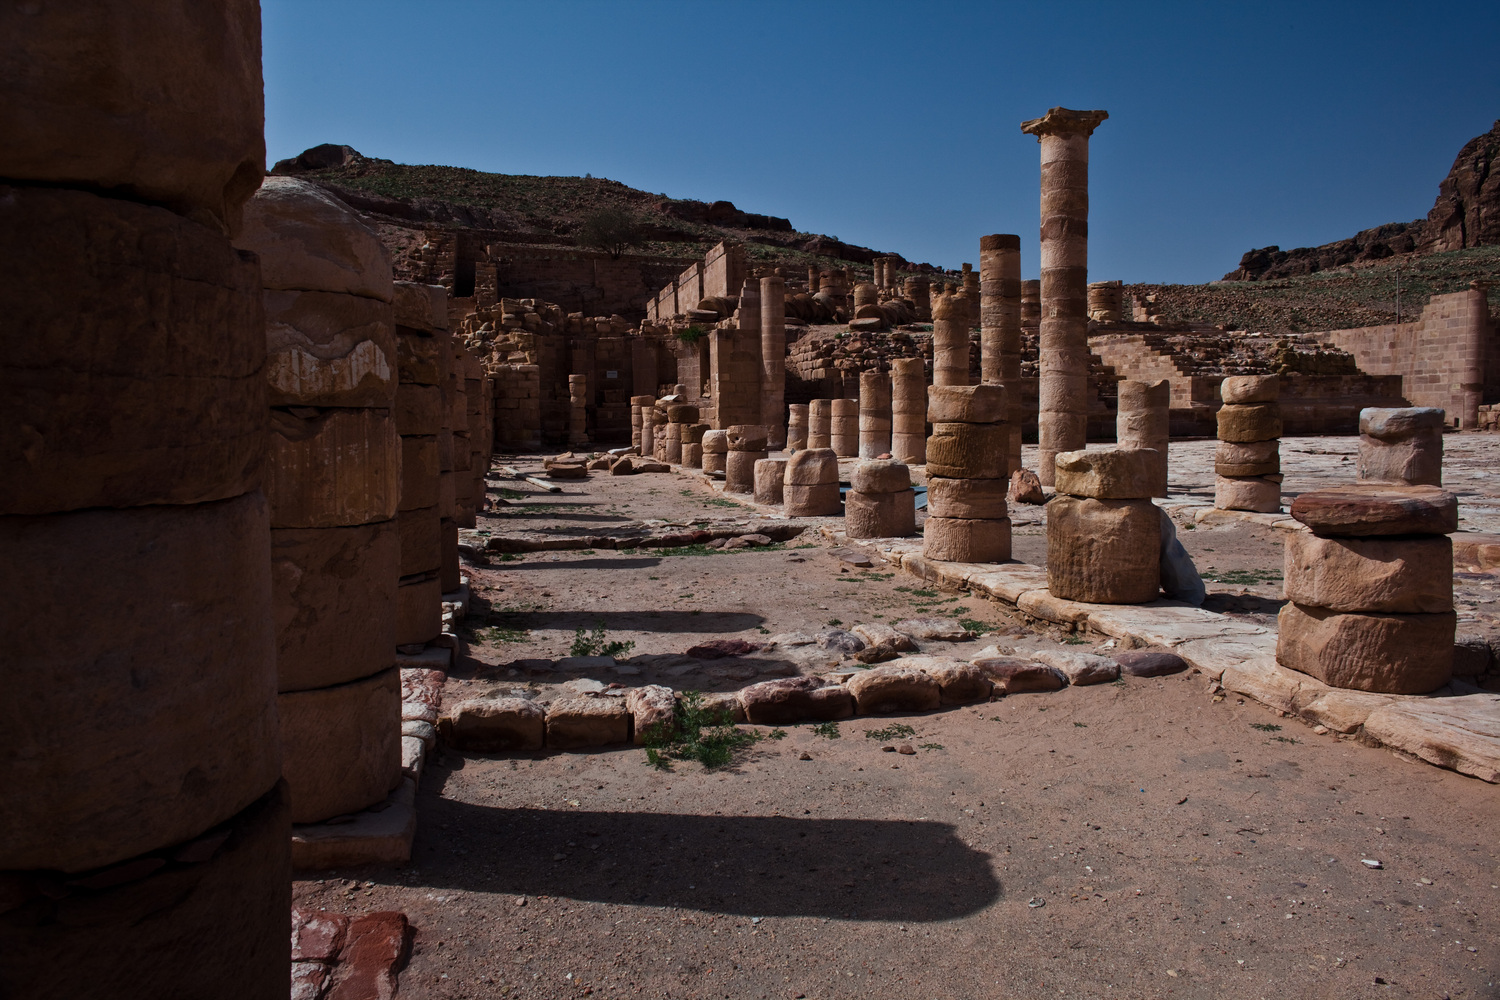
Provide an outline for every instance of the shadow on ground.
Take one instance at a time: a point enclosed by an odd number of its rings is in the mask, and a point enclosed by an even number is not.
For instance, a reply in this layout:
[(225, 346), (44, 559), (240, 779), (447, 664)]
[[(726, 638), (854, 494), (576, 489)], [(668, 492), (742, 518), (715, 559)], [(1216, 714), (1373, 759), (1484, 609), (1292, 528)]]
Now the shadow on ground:
[(863, 920), (930, 922), (969, 916), (1002, 897), (987, 854), (966, 846), (950, 824), (940, 822), (761, 817), (493, 808), (433, 797), (424, 804), (412, 861), (426, 884), (470, 891), (551, 896), (606, 903), (663, 906), (755, 916), (816, 916)]
[(464, 623), (472, 628), (491, 626), (513, 629), (541, 629), (575, 630), (580, 627), (592, 629), (601, 623), (608, 630), (624, 630), (690, 633), (719, 633), (738, 632), (762, 626), (765, 620), (763, 616), (751, 613), (701, 611), (566, 611), (512, 612), (488, 610), (471, 613)]

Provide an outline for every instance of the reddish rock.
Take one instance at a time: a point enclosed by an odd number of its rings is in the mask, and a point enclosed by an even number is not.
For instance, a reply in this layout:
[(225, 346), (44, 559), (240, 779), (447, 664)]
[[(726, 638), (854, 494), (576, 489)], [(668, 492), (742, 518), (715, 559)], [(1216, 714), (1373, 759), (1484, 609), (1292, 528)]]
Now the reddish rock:
[(714, 659), (732, 656), (743, 656), (760, 650), (762, 645), (738, 639), (719, 639), (695, 645), (686, 650), (684, 655), (704, 659)]
[(349, 924), (346, 942), (325, 1000), (391, 1000), (396, 996), (399, 974), (409, 960), (414, 932), (402, 912), (382, 911), (356, 917)]
[(977, 659), (973, 662), (994, 684), (997, 691), (1008, 694), (1032, 692), (1047, 692), (1061, 689), (1068, 683), (1062, 672), (1054, 667), (1016, 657), (998, 656)]
[(1290, 506), (1291, 516), (1320, 535), (1362, 537), (1407, 534), (1448, 534), (1457, 530), (1457, 501), (1454, 495), (1434, 486), (1400, 486), (1389, 484), (1351, 484), (1347, 486), (1301, 493)]
[(930, 711), (940, 706), (940, 688), (938, 682), (922, 670), (899, 663), (892, 663), (857, 673), (848, 680), (847, 687), (855, 699), (858, 713), (862, 715), (903, 711)]
[(347, 915), (314, 910), (303, 907), (293, 907), (292, 912), (291, 943), (291, 957), (294, 962), (307, 961), (332, 961), (336, 959), (344, 943), (349, 921)]
[(1023, 468), (1015, 470), (1012, 474), (1010, 480), (1009, 498), (1011, 502), (1035, 505), (1043, 504), (1046, 499), (1039, 479), (1035, 472)]
[(661, 685), (648, 685), (626, 691), (625, 706), (632, 713), (634, 742), (638, 745), (643, 744), (649, 736), (671, 734), (675, 726), (675, 698), (672, 689)]
[(1138, 650), (1119, 652), (1113, 657), (1120, 667), (1122, 673), (1139, 677), (1152, 677), (1174, 674), (1186, 670), (1188, 665), (1180, 656), (1169, 652)]

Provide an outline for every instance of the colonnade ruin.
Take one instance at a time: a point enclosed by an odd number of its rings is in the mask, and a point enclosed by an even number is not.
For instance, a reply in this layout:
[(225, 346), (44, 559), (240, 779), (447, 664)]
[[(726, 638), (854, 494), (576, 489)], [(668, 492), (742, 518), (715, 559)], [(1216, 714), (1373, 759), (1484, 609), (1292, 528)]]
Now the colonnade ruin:
[[(634, 754), (635, 781), (741, 776), (775, 756), (815, 773), (845, 720), (860, 718), (872, 755), (839, 759), (842, 776), (929, 769), (947, 747), (914, 727), (984, 728), (1021, 703), (1082, 713), (1190, 678), (1208, 696), (1190, 725), (1205, 734), (1236, 723), (1209, 713), (1227, 698), (1264, 733), (1300, 725), (1328, 740), (1370, 773), (1411, 760), (1477, 790), (1500, 779), (1500, 621), (1478, 617), (1500, 539), (1469, 479), (1491, 454), (1476, 429), (1500, 390), (1500, 347), (1483, 288), (1433, 296), (1417, 320), (1394, 326), (1271, 338), (1157, 321), (1115, 281), (1088, 281), (1088, 139), (1108, 114), (1056, 108), (1020, 127), (1040, 143), (1040, 257), (1028, 265), (1019, 234), (978, 235), (978, 267), (919, 273), (891, 253), (854, 266), (766, 262), (727, 240), (684, 269), (636, 269), (665, 284), (622, 312), (501, 293), (497, 250), (460, 276), (458, 236), (441, 230), (397, 253), (361, 209), (308, 179), (265, 174), (259, 12), (254, 0), (182, 8), (154, 1), (84, 17), (46, 8), (24, 26), (29, 75), (7, 75), (4, 120), (29, 140), (0, 147), (4, 437), (0, 524), (7, 691), (0, 727), (0, 995), (23, 997), (226, 996), (340, 998), (445, 989), (439, 950), (474, 907), (497, 927), (572, 899), (616, 907), (666, 905), (676, 928), (711, 869), (647, 904), (629, 869), (708, 816), (703, 845), (741, 835), (752, 818), (684, 801), (659, 829), (602, 799), (611, 754)], [(924, 893), (922, 916), (888, 900), (892, 923), (968, 916), (915, 882), (987, 886), (963, 848), (941, 856), (935, 834), (900, 863), (933, 865), (883, 894)], [(507, 884), (504, 915), (481, 897), (512, 844), (546, 843), (545, 878)], [(609, 837), (650, 826), (652, 842), (570, 882)], [(826, 864), (874, 814), (863, 804), (807, 859)], [(486, 875), (452, 868), (474, 831), (487, 831)], [(528, 784), (527, 769), (554, 776), (541, 805), (503, 797)], [(1240, 568), (1201, 541), (1214, 530), (1244, 541)], [(730, 893), (713, 905), (755, 930), (763, 918)], [(66, 54), (84, 47), (110, 71), (86, 82)], [(473, 973), (475, 995), (521, 978), (507, 967)], [(1091, 725), (1082, 716), (1045, 751), (1080, 749)], [(506, 807), (456, 808), (478, 779)], [(1047, 903), (1016, 875), (1016, 921)], [(826, 923), (844, 907), (780, 886)], [(1018, 768), (989, 797), (1032, 801)], [(1006, 830), (1057, 826), (1045, 804)], [(761, 795), (799, 796), (794, 769)], [(689, 603), (732, 585), (726, 609)], [(855, 873), (841, 890), (877, 911)], [(393, 909), (364, 910), (357, 893), (379, 893)], [(640, 570), (624, 597), (605, 581)], [(579, 607), (544, 605), (566, 586)], [(1173, 785), (1151, 809), (1183, 806)], [(1125, 777), (1145, 802), (1150, 774)]]

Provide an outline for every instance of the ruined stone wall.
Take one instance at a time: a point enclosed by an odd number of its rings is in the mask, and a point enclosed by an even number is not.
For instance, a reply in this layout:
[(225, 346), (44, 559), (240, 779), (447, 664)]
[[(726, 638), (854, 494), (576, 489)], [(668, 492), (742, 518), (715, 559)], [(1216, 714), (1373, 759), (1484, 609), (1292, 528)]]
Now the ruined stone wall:
[(748, 273), (744, 248), (738, 244), (722, 242), (711, 249), (702, 262), (695, 262), (665, 284), (645, 305), (647, 319), (651, 321), (664, 321), (694, 309), (702, 299), (713, 297), (734, 298), (738, 296)]
[(1444, 408), (1449, 425), (1472, 429), (1478, 422), (1478, 408), (1485, 396), (1488, 357), (1496, 354), (1496, 333), (1482, 289), (1433, 296), (1416, 322), (1322, 332), (1314, 335), (1353, 354), (1362, 370), (1373, 374), (1401, 376), (1401, 393), (1411, 405)]

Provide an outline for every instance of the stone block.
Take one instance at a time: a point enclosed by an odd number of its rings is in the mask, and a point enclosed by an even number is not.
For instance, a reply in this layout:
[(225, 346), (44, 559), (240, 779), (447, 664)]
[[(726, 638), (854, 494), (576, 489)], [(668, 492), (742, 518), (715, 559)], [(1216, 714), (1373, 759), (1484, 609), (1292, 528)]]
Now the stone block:
[(1439, 613), (1453, 611), (1453, 567), (1452, 544), (1448, 536), (1344, 538), (1326, 538), (1300, 531), (1285, 533), (1285, 597), (1292, 602), (1344, 612)]
[(397, 575), (401, 545), (395, 521), (334, 528), (276, 529), (271, 532), (271, 573), (276, 634), (277, 690), (284, 692), (332, 686), (372, 675), (390, 665), (393, 657)]
[(1241, 443), (1271, 440), (1282, 437), (1282, 422), (1278, 403), (1267, 402), (1248, 404), (1227, 404), (1219, 409), (1217, 416), (1217, 435), (1220, 440)]
[(755, 487), (755, 473), (756, 465), (767, 457), (766, 452), (738, 451), (731, 450), (726, 456), (725, 471), (725, 489), (729, 492), (745, 494), (753, 494)]
[(331, 527), (389, 520), (395, 515), (399, 505), (401, 444), (394, 421), (387, 411), (363, 409), (337, 409), (302, 418), (283, 410), (272, 410), (264, 481), (273, 527)]
[(37, 514), (84, 508), (198, 503), (227, 499), (257, 488), (265, 445), (265, 323), (255, 264), (216, 233), (162, 209), (74, 191), (0, 186), (0, 310), (8, 330), (0, 378), (0, 513)]
[(440, 472), (437, 439), (435, 435), (401, 436), (401, 484), (398, 510), (407, 510), (435, 506), (439, 501), (439, 482)]
[(1267, 513), (1275, 513), (1281, 511), (1281, 477), (1232, 477), (1217, 475), (1215, 479), (1215, 508), (1223, 510), (1240, 510)]
[(447, 289), (440, 285), (429, 285), (405, 281), (398, 281), (393, 283), (393, 304), (396, 324), (414, 331), (431, 332), (448, 329), (447, 307)]
[(733, 425), (726, 429), (726, 441), (729, 452), (766, 452), (768, 431), (763, 425)]
[(1443, 686), (1451, 680), (1456, 614), (1372, 614), (1344, 613), (1288, 602), (1278, 614), (1277, 659), (1283, 667), (1306, 673), (1334, 687), (1393, 694), (1423, 694)]
[(1004, 385), (993, 384), (928, 386), (927, 420), (931, 423), (960, 423), (991, 424), (1005, 421), (1007, 416), (1007, 397)]
[(855, 700), (857, 713), (862, 715), (898, 712), (916, 712), (936, 710), (941, 704), (940, 686), (937, 681), (920, 669), (896, 663), (892, 663), (856, 673), (848, 680), (846, 687)]
[(683, 426), (681, 432), (681, 439), (684, 446), (692, 444), (701, 446), (704, 436), (711, 428), (707, 424), (697, 423), (690, 423)]
[(1215, 451), (1215, 471), (1217, 475), (1228, 477), (1244, 477), (1280, 474), (1279, 449), (1279, 438), (1267, 441), (1242, 443), (1219, 441)]
[(397, 521), (400, 546), (399, 578), (438, 571), (442, 564), (440, 518), (436, 505), (431, 507), (398, 512)]
[(970, 663), (933, 657), (907, 658), (903, 663), (918, 667), (938, 684), (940, 692), (940, 704), (945, 707), (989, 701), (993, 692), (993, 683), (980, 668)]
[(1113, 658), (1118, 664), (1122, 673), (1130, 676), (1143, 677), (1164, 676), (1179, 673), (1187, 669), (1188, 663), (1181, 657), (1174, 653), (1152, 650), (1127, 650), (1115, 654)]
[(705, 474), (726, 473), (727, 463), (727, 452), (708, 453), (704, 451), (701, 456), (701, 467)]
[(854, 539), (902, 537), (916, 534), (915, 513), (915, 491), (910, 489), (894, 493), (864, 493), (853, 489), (844, 495), (845, 530), (847, 537)]
[(1084, 686), (1112, 681), (1118, 678), (1121, 670), (1120, 665), (1113, 659), (1095, 654), (1063, 650), (1043, 650), (1033, 654), (1037, 661), (1054, 667), (1062, 672), (1072, 686)]
[(929, 475), (926, 483), (929, 515), (934, 517), (968, 519), (1003, 519), (1008, 517), (1007, 495), (1009, 486), (1006, 480), (978, 480), (945, 478)]
[(875, 459), (862, 461), (854, 468), (851, 477), (851, 486), (853, 490), (866, 494), (883, 494), (910, 491), (911, 485), (910, 469), (905, 463), (892, 459)]
[(1145, 499), (1152, 495), (1156, 474), (1156, 460), (1159, 454), (1153, 449), (1113, 449), (1060, 452), (1055, 457), (1055, 489), (1059, 494), (1098, 499)]
[(395, 339), (396, 345), (397, 371), (399, 383), (438, 386), (444, 379), (443, 355), (448, 349), (448, 337), (415, 332), (398, 325)]
[(1084, 499), (1058, 495), (1047, 506), (1048, 591), (1057, 598), (1088, 603), (1119, 604), (1143, 603), (1158, 598), (1160, 591), (1160, 514), (1151, 500), (1112, 500)]
[(819, 677), (802, 676), (761, 682), (741, 689), (740, 700), (744, 707), (746, 719), (749, 723), (763, 725), (780, 725), (814, 721), (830, 721), (852, 717), (855, 707), (854, 697), (841, 685), (830, 685)]
[(1369, 407), (1361, 409), (1359, 416), (1359, 434), (1383, 440), (1397, 440), (1425, 432), (1441, 434), (1445, 423), (1445, 412), (1442, 408), (1423, 407), (1384, 408)]
[[(438, 436), (443, 430), (444, 411), (441, 388), (403, 382), (398, 385), (394, 413), (395, 424), (399, 434), (405, 436)], [(451, 459), (447, 468), (451, 469)]]
[(1371, 483), (1305, 492), (1296, 497), (1290, 507), (1291, 516), (1319, 535), (1363, 537), (1408, 534), (1448, 534), (1457, 530), (1458, 510), (1456, 496), (1433, 486), (1381, 484)]
[[(84, 871), (188, 840), (246, 808), (275, 784), (279, 774), (275, 709), (276, 671), (271, 609), (270, 539), (264, 497), (252, 494), (218, 503), (0, 518), (0, 546), (6, 570), (0, 574), (0, 633), (6, 637), (6, 694), (0, 708), (0, 855), (8, 868)], [(60, 627), (60, 613), (76, 606), (86, 592), (88, 627)]]
[(248, 1000), (286, 1000), (288, 995), (291, 876), (288, 809), (284, 784), (276, 783), (242, 811), (209, 829), (197, 829), (180, 840), (73, 883), (44, 872), (6, 872), (5, 910), (0, 915), (0, 990), (5, 996), (35, 1000), (120, 997), (232, 997)]
[(929, 516), (923, 526), (923, 553), (924, 558), (945, 561), (983, 563), (1008, 561), (1011, 556), (1011, 524), (1009, 519), (969, 519)]
[(546, 744), (549, 749), (567, 750), (626, 743), (630, 742), (632, 716), (621, 698), (576, 697), (555, 702), (547, 710)]
[(442, 581), (437, 573), (400, 580), (396, 596), (395, 641), (397, 646), (423, 644), (436, 638), (442, 632)]
[(267, 353), (266, 374), (271, 406), (389, 407), (393, 406), (399, 361), (390, 304), (344, 293), (273, 291), (265, 292)]
[(783, 502), (783, 489), (787, 460), (764, 458), (755, 462), (753, 475), (754, 479), (753, 499), (757, 504), (778, 505)]
[(673, 404), (666, 407), (667, 420), (671, 423), (695, 425), (699, 418), (699, 409), (695, 406), (684, 404)]
[(1007, 454), (1010, 432), (1007, 424), (936, 423), (927, 443), (927, 475), (963, 479), (1005, 479), (1009, 474)]
[(728, 453), (729, 448), (728, 435), (726, 431), (720, 430), (709, 430), (704, 433), (701, 441), (704, 455)]
[(628, 689), (625, 695), (625, 706), (632, 716), (632, 731), (635, 744), (640, 745), (653, 736), (669, 737), (675, 730), (675, 697), (671, 688), (661, 685), (647, 685), (642, 687)]
[(244, 227), (235, 241), (237, 247), (258, 254), (265, 289), (339, 292), (390, 302), (394, 293), (390, 258), (376, 233), (351, 209), (328, 192), (310, 182), (290, 177), (268, 177), (244, 208)]
[(1361, 480), (1416, 485), (1441, 486), (1443, 451), (1443, 443), (1440, 431), (1417, 431), (1406, 436), (1382, 439), (1366, 434), (1360, 436), (1355, 475)]
[(811, 485), (783, 484), (783, 499), (784, 513), (790, 517), (809, 516), (838, 516), (843, 513), (839, 484), (835, 482), (825, 484)]
[(239, 227), (241, 208), (262, 181), (265, 159), (260, 9), (257, 0), (229, 0), (206, 7), (153, 0), (121, 5), (95, 1), (19, 8), (0, 17), (0, 88), (7, 96), (0, 110), (0, 135), (13, 137), (0, 148), (0, 177), (122, 193), (136, 201), (159, 203), (217, 230), (232, 233)]
[[(681, 463), (683, 467), (691, 469), (702, 468), (703, 464), (703, 458), (700, 444), (686, 443), (681, 446)], [(613, 472), (613, 465), (610, 470)], [(725, 464), (727, 465), (727, 458)]]
[(393, 666), (371, 677), (331, 687), (278, 694), (277, 700), (281, 736), (282, 772), (288, 784), (293, 823), (319, 822), (335, 816), (355, 812), (384, 799), (401, 779), (401, 708), (399, 671)]
[(1055, 667), (1021, 658), (1001, 655), (976, 657), (972, 662), (992, 683), (997, 693), (1009, 694), (1056, 691), (1068, 685), (1063, 673)]
[(489, 753), (496, 752), (541, 750), (544, 745), (546, 713), (542, 706), (527, 698), (481, 698), (465, 700), (445, 710), (437, 725), (444, 743), (460, 750)]
[(839, 481), (838, 458), (831, 448), (807, 448), (793, 454), (787, 461), (784, 481), (786, 486), (808, 486), (832, 484), (837, 487)]
[(1224, 379), (1220, 386), (1220, 395), (1223, 403), (1229, 405), (1237, 405), (1273, 402), (1278, 401), (1280, 393), (1279, 375), (1249, 375), (1247, 376), (1231, 376)]

